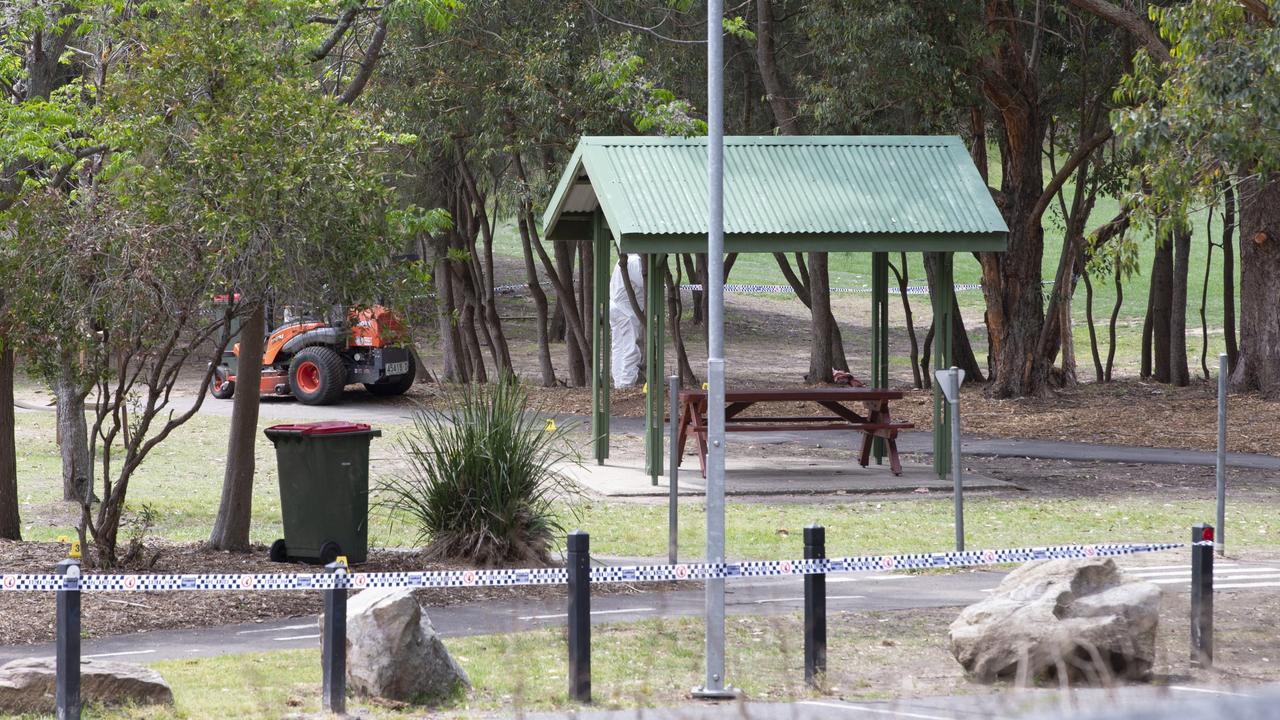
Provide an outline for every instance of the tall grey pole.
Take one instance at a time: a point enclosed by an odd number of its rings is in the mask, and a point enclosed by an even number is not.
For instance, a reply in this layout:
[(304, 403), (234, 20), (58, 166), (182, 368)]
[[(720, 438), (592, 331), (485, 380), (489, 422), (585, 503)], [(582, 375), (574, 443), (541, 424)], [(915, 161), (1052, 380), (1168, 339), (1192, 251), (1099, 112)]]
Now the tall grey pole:
[(954, 484), (954, 519), (956, 551), (964, 551), (964, 528), (963, 495), (961, 460), (960, 401), (960, 391), (961, 379), (957, 367), (953, 366), (949, 370), (949, 384), (953, 391), (950, 399), (951, 418), (952, 472)]
[(678, 560), (678, 482), (679, 463), (681, 459), (678, 445), (679, 425), (679, 376), (669, 376), (668, 381), (668, 411), (669, 423), (668, 444), (669, 518), (668, 549), (668, 559), (670, 564), (676, 564)]
[(1216, 466), (1216, 523), (1215, 546), (1219, 555), (1225, 554), (1225, 503), (1226, 481), (1226, 406), (1228, 375), (1228, 356), (1224, 353), (1219, 355), (1218, 395), (1217, 404), (1217, 443)]
[[(723, 263), (724, 241), (723, 216), (723, 37), (723, 0), (708, 0), (707, 31), (708, 220), (707, 271), (708, 315), (708, 448), (706, 498), (706, 561), (713, 564), (725, 562), (725, 512), (724, 489), (725, 453), (723, 318)], [(720, 698), (735, 695), (725, 684), (725, 611), (724, 578), (713, 578), (705, 582), (705, 634), (706, 676), (704, 686), (694, 690), (695, 697)]]

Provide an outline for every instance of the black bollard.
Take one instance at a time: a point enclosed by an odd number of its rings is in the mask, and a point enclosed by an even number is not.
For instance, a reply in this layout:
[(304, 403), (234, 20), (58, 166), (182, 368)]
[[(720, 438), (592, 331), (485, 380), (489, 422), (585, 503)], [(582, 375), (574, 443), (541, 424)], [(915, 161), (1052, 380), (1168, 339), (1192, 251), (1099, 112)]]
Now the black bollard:
[(568, 607), (569, 695), (571, 699), (584, 703), (591, 702), (590, 592), (589, 534), (581, 531), (574, 531), (568, 535), (568, 556), (567, 561), (568, 583)]
[(57, 720), (77, 720), (81, 717), (80, 674), (81, 652), (81, 615), (80, 564), (78, 559), (68, 558), (57, 564), (57, 574), (64, 576), (64, 587), (56, 593), (56, 681), (55, 696), (56, 716)]
[(345, 714), (346, 685), (345, 680), (346, 656), (346, 620), (349, 579), (345, 557), (325, 566), (327, 571), (334, 575), (334, 588), (322, 591), (324, 596), (324, 614), (322, 644), (322, 706), (325, 711), (340, 715)]
[(1214, 526), (1201, 523), (1192, 527), (1191, 626), (1191, 660), (1193, 665), (1208, 668), (1212, 666), (1213, 658), (1213, 578)]
[[(827, 621), (826, 614), (825, 573), (813, 573), (804, 575), (804, 635), (805, 681), (809, 686), (817, 688), (826, 672), (827, 660)], [(804, 560), (825, 559), (825, 529), (821, 526), (806, 526), (804, 530)]]

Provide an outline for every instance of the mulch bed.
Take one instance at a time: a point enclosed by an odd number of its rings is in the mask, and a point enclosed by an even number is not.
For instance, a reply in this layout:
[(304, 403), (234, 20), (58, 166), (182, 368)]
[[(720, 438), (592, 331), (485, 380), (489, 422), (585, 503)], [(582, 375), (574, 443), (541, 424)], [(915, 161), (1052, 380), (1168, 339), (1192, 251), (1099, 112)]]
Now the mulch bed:
[[(1002, 400), (986, 397), (981, 387), (965, 389), (962, 394), (962, 419), (966, 435), (983, 437), (1034, 439), (1213, 451), (1216, 445), (1216, 385), (1200, 381), (1182, 389), (1133, 379), (1104, 384), (1089, 383), (1054, 392), (1045, 397)], [(1233, 394), (1228, 399), (1228, 450), (1235, 452), (1259, 453), (1280, 456), (1280, 434), (1273, 429), (1280, 426), (1280, 402), (1266, 400), (1257, 395)], [(539, 409), (578, 414), (590, 414), (589, 388), (531, 388), (531, 404)], [(892, 404), (895, 419), (913, 422), (919, 431), (932, 429), (932, 398), (929, 391), (902, 387), (907, 397)], [(612, 391), (610, 413), (620, 416), (643, 416), (645, 399), (639, 388)], [(745, 410), (744, 415), (790, 412), (797, 414), (821, 414), (826, 412), (815, 405), (797, 402), (760, 405)], [(734, 389), (802, 387), (798, 382), (777, 384), (732, 382)]]
[[(86, 593), (82, 595), (83, 632), (87, 638), (154, 630), (230, 625), (315, 615), (322, 611), (322, 596), (319, 592), (293, 591), (246, 592), (232, 591), (152, 593)], [(139, 563), (110, 572), (138, 574), (318, 572), (317, 566), (298, 564), (283, 565), (269, 561), (266, 547), (255, 547), (251, 553), (231, 553), (208, 550), (197, 544), (177, 544), (150, 541)], [(0, 592), (0, 645), (39, 643), (54, 640), (55, 605), (52, 593)], [(564, 586), (521, 586), (517, 587), (439, 588), (421, 589), (415, 593), (423, 604), (435, 607), (488, 600), (565, 598)], [(47, 573), (66, 555), (66, 544), (0, 541), (0, 572)], [(464, 567), (425, 560), (420, 553), (371, 549), (368, 562), (357, 567), (361, 572), (383, 572), (460, 569)], [(631, 594), (636, 589), (625, 585), (604, 585), (593, 588), (593, 593)]]

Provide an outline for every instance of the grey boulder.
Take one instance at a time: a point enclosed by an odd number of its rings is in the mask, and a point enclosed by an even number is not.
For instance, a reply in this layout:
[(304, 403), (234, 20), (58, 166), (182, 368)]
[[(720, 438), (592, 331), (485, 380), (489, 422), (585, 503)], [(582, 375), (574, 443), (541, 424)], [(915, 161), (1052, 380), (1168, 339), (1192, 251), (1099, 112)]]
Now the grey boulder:
[[(157, 672), (141, 665), (97, 660), (82, 660), (80, 666), (82, 702), (107, 706), (131, 704), (136, 705), (173, 704), (172, 689)], [(36, 713), (51, 714), (55, 712), (56, 663), (53, 658), (13, 660), (0, 668), (0, 714)]]
[(347, 610), (347, 687), (356, 695), (406, 701), (420, 701), (444, 698), (460, 687), (469, 687), (469, 681), (464, 671), (451, 657), (423, 608), (410, 589), (366, 589), (350, 598)]
[(1022, 682), (1056, 677), (1102, 685), (1116, 678), (1144, 679), (1150, 676), (1155, 657), (1160, 591), (1154, 584), (1126, 579), (1110, 558), (1096, 558), (1081, 560), (1052, 560), (1027, 563), (1008, 575), (988, 598), (964, 609), (950, 627), (951, 653), (972, 676), (983, 683), (1009, 677)]

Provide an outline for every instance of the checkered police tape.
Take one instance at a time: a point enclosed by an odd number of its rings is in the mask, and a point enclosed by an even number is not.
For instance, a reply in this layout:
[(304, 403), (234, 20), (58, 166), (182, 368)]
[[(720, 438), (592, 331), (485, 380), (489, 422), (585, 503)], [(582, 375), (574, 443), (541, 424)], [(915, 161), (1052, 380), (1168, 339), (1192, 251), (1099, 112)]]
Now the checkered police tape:
[[(0, 591), (23, 591), (140, 592), (237, 590), (241, 591), (361, 589), (372, 588), (453, 588), (567, 584), (568, 576), (565, 568), (466, 570), (338, 574), (332, 573), (261, 574), (111, 575), (0, 574)], [(969, 567), (1053, 559), (1109, 557), (1179, 549), (1184, 544), (1094, 544), (895, 555), (878, 555), (812, 560), (786, 560), (622, 566), (597, 566), (590, 569), (591, 583), (619, 583), (669, 581), (693, 581), (717, 578), (759, 577), (833, 573)]]

